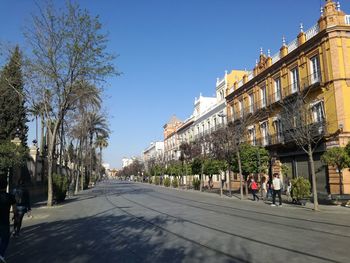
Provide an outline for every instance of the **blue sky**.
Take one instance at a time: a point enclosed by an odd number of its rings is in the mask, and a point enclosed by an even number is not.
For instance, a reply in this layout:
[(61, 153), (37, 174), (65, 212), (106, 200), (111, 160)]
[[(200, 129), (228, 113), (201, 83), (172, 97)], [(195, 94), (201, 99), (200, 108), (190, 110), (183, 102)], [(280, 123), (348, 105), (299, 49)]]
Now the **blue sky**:
[[(272, 55), (278, 51), (282, 43), (282, 36), (286, 35), (287, 43), (294, 39), (299, 32), (300, 22), (307, 29), (316, 23), (320, 15), (320, 7), (324, 0), (163, 0), (82, 0), (77, 2), (94, 15), (99, 15), (105, 31), (109, 32), (108, 50), (119, 55), (114, 64), (123, 73), (120, 77), (108, 79), (106, 87), (105, 108), (109, 113), (112, 132), (108, 148), (105, 152), (104, 160), (116, 168), (120, 167), (123, 156), (137, 156), (153, 141), (163, 139), (162, 127), (174, 113), (181, 119), (187, 118), (193, 112), (193, 100), (201, 93), (206, 96), (214, 96), (216, 77), (223, 77), (224, 71), (234, 69), (250, 70), (258, 57), (260, 48), (271, 49)], [(22, 48), (26, 49), (21, 29), (30, 21), (30, 14), (38, 12), (34, 1), (26, 0), (0, 0), (0, 42), (19, 43)], [(350, 15), (350, 0), (340, 0), (342, 10)], [(32, 124), (28, 140), (34, 139), (34, 128)], [(54, 1), (59, 6), (64, 1)], [(39, 4), (45, 3), (38, 0)]]

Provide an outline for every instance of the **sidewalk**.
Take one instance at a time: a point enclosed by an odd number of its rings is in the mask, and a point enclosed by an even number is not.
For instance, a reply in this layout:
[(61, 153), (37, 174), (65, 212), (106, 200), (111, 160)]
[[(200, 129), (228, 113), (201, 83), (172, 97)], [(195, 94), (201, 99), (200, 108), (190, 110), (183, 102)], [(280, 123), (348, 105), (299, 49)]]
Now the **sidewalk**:
[[(232, 191), (232, 195), (230, 198), (228, 190), (223, 190), (223, 194), (224, 195), (220, 196), (220, 189), (216, 188), (210, 189), (203, 189), (201, 193), (199, 190), (195, 190), (191, 188), (189, 189), (185, 188), (185, 186), (180, 186), (179, 188), (167, 187), (160, 185), (148, 184), (150, 183), (134, 182), (137, 183), (144, 184), (153, 187), (158, 187), (175, 190), (179, 191), (183, 191), (195, 193), (222, 199), (222, 198), (235, 200), (240, 201), (240, 193), (236, 191)], [(350, 207), (343, 206), (339, 205), (319, 203), (319, 208), (321, 212), (327, 212), (331, 213), (333, 212), (342, 213), (346, 213), (346, 214), (350, 213)], [(291, 203), (293, 202), (287, 201), (288, 197), (286, 195), (282, 195), (282, 199), (283, 207), (292, 208), (297, 208), (309, 210), (313, 210), (313, 202), (307, 202), (304, 206)], [(272, 197), (267, 200), (262, 200), (259, 202), (255, 202), (255, 203), (268, 206), (272, 205)], [(247, 194), (249, 195), (244, 195), (244, 199), (241, 201), (248, 201), (253, 202), (253, 198), (251, 193)], [(277, 200), (278, 203), (278, 197)]]

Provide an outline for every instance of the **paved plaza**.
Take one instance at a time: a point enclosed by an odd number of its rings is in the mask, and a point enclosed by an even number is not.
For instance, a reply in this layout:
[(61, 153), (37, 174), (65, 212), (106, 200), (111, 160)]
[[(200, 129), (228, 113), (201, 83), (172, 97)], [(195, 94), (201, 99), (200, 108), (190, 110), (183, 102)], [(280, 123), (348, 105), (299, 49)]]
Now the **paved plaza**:
[(8, 263), (23, 262), (74, 262), (78, 263), (89, 262), (348, 262), (350, 255), (350, 209), (344, 207), (322, 206), (322, 212), (314, 212), (309, 208), (287, 205), (280, 207), (272, 207), (263, 202), (241, 201), (235, 198), (221, 198), (213, 194), (203, 193), (187, 190), (172, 189), (146, 184), (118, 181), (107, 181), (68, 200), (64, 204), (51, 208), (39, 205), (33, 209), (33, 218), (25, 218), (23, 229), (20, 237), (11, 241), (7, 254)]

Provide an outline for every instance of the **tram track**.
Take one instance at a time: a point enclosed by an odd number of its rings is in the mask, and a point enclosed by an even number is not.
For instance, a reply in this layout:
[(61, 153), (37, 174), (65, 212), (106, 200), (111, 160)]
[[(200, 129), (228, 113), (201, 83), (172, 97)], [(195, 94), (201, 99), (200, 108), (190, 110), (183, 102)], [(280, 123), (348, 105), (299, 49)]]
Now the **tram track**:
[[(187, 219), (169, 214), (153, 208), (131, 199), (126, 197), (125, 195), (139, 190), (141, 188), (136, 188), (132, 186), (132, 190), (124, 192), (123, 194), (111, 195), (108, 197), (106, 196), (107, 201), (112, 205), (116, 204), (109, 198), (114, 196), (117, 198), (121, 198), (133, 204), (142, 208), (163, 216), (170, 219), (174, 219), (178, 222), (182, 222), (184, 223), (191, 224), (197, 227), (203, 228), (203, 231), (209, 230), (235, 238), (239, 238), (251, 242), (266, 246), (270, 248), (280, 249), (291, 253), (295, 253), (301, 255), (328, 262), (341, 262), (335, 260), (318, 255), (307, 252), (302, 251), (295, 249), (282, 246), (278, 244), (270, 244), (260, 240), (254, 238), (248, 237), (206, 225)], [(249, 262), (244, 259), (225, 252), (220, 250), (201, 243), (197, 241), (174, 232), (162, 226), (155, 224), (149, 220), (148, 220), (143, 217), (138, 216), (122, 208), (117, 208), (119, 209), (131, 217), (136, 218), (144, 223), (160, 229), (177, 237), (195, 244), (207, 249), (209, 249), (217, 253), (242, 262)], [(146, 191), (143, 194), (156, 198)], [(223, 212), (213, 210), (211, 211), (218, 213)], [(197, 206), (198, 209), (208, 210)], [(189, 205), (178, 202), (178, 204), (183, 205)], [(161, 200), (165, 200), (162, 196)], [(229, 216), (237, 216), (232, 214)]]

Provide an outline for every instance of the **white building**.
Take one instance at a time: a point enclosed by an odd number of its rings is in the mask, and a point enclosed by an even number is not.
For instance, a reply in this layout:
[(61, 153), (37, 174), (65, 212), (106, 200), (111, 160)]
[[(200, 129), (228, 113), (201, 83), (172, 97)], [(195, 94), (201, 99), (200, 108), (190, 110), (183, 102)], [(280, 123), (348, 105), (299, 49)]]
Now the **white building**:
[(150, 162), (152, 162), (163, 161), (164, 155), (164, 143), (163, 141), (160, 141), (156, 142), (152, 142), (149, 147), (148, 147), (143, 151), (142, 156), (142, 160), (145, 166), (145, 168), (148, 172)]
[(136, 158), (128, 158), (124, 157), (122, 160), (122, 168), (124, 168), (132, 164), (135, 159)]

